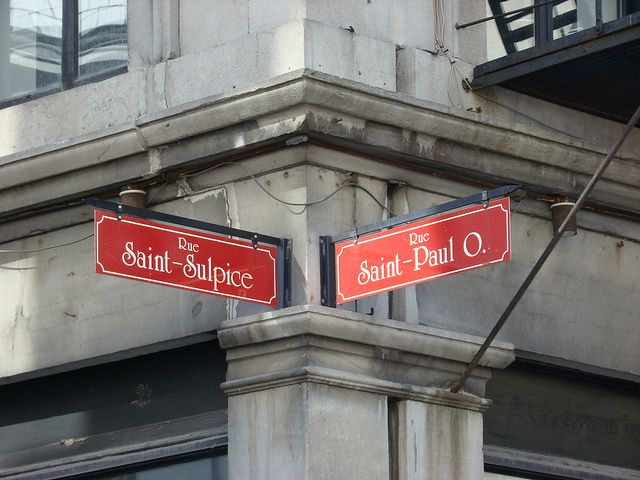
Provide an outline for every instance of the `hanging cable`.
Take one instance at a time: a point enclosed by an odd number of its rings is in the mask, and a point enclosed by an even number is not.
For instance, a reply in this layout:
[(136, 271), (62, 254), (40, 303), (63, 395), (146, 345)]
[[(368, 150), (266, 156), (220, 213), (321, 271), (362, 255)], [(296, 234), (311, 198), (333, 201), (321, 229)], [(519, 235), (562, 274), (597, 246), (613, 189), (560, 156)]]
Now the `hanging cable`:
[[(274, 195), (266, 189), (258, 179), (242, 164), (235, 162), (222, 162), (201, 171), (183, 175), (182, 178), (188, 178), (210, 172), (223, 166), (235, 166), (241, 168), (257, 185), (264, 193), (279, 203), (290, 206), (308, 208), (308, 207), (320, 204), (328, 200), (343, 189), (352, 187), (364, 191), (377, 204), (390, 214), (395, 215), (369, 191), (360, 185), (352, 183), (343, 184), (331, 193), (321, 199), (308, 202), (290, 202), (282, 199)], [(192, 194), (198, 194), (203, 193), (208, 190), (193, 191)], [(300, 212), (291, 212), (297, 214), (302, 214), (304, 210)], [(210, 187), (213, 189), (218, 187)]]
[[(235, 162), (223, 162), (198, 172), (183, 175), (180, 177), (185, 179), (211, 171), (224, 166), (236, 166), (241, 168), (258, 186), (267, 195), (279, 203), (289, 206), (302, 207), (301, 212), (294, 212), (290, 210), (291, 214), (299, 215), (303, 214), (308, 207), (320, 204), (328, 200), (342, 190), (352, 188), (360, 190), (367, 194), (374, 202), (393, 217), (394, 213), (390, 210), (372, 194), (369, 190), (362, 186), (354, 183), (346, 183), (340, 186), (329, 194), (320, 199), (309, 202), (290, 202), (282, 199), (274, 195), (265, 188), (255, 176), (247, 168), (240, 164)], [(18, 254), (35, 253), (62, 247), (75, 244), (91, 238), (94, 234), (93, 233), (82, 238), (65, 243), (36, 249), (24, 250), (14, 250), (0, 249), (0, 254)], [(217, 186), (197, 191), (190, 191), (187, 196), (191, 196), (201, 194), (213, 190), (222, 188)], [(167, 181), (158, 188), (161, 190), (167, 185)], [(154, 194), (153, 198), (157, 197), (159, 190)], [(11, 269), (7, 267), (4, 269)]]
[(14, 254), (35, 253), (49, 250), (71, 245), (79, 243), (90, 238), (94, 236), (93, 232), (92, 234), (83, 237), (69, 242), (36, 249), (22, 250), (0, 249), (0, 253), (10, 254)]
[[(444, 40), (445, 34), (446, 20), (442, 0), (433, 0), (434, 18), (434, 37), (436, 53), (441, 53), (446, 57), (449, 62), (450, 68), (447, 86), (447, 96), (452, 106), (458, 106), (465, 109), (464, 100), (464, 96), (460, 87), (464, 84), (464, 89), (490, 102), (514, 113), (533, 122), (542, 127), (561, 134), (577, 139), (581, 138), (561, 130), (553, 127), (531, 116), (480, 93), (472, 87), (469, 81), (460, 70), (457, 63), (458, 58), (451, 53)], [(459, 100), (457, 103), (452, 96), (452, 91), (455, 84), (457, 96)], [(457, 25), (456, 28), (462, 28)]]

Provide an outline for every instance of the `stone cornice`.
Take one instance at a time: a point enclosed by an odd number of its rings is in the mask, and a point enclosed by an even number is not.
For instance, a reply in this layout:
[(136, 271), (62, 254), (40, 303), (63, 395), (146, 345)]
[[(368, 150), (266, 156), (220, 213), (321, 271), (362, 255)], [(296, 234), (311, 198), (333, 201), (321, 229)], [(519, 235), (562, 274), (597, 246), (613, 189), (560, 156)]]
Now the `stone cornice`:
[(325, 368), (311, 367), (302, 367), (302, 368), (225, 382), (221, 386), (227, 395), (240, 395), (256, 391), (265, 390), (304, 382), (369, 392), (394, 398), (401, 398), (418, 401), (482, 412), (486, 411), (492, 405), (490, 400), (467, 393), (455, 394), (443, 388), (428, 387), (397, 383)]
[[(116, 161), (124, 165), (105, 174), (102, 183), (115, 185), (147, 178), (199, 159), (193, 155), (172, 155), (180, 161), (163, 162), (162, 149), (179, 149), (198, 135), (237, 136), (239, 131), (253, 132), (245, 142), (218, 152), (199, 152), (200, 159), (213, 155), (237, 154), (243, 149), (249, 151), (259, 145), (284, 141), (283, 137), (304, 133), (338, 147), (343, 145), (362, 150), (381, 159), (392, 158), (422, 166), (453, 171), (459, 175), (499, 183), (516, 181), (551, 192), (577, 192), (606, 152), (564, 135), (526, 129), (518, 125), (425, 101), (312, 71), (302, 70), (272, 79), (255, 87), (204, 99), (137, 118), (134, 123), (114, 127), (44, 147), (0, 158), (0, 190), (9, 196), (21, 185), (79, 171), (104, 170), (106, 165)], [(615, 208), (639, 212), (640, 163), (637, 158), (621, 158), (612, 163), (594, 197), (594, 201)], [(38, 195), (30, 191), (31, 201), (16, 199), (6, 205), (5, 212), (24, 209), (32, 205), (60, 200), (55, 193), (44, 192)], [(69, 192), (66, 196), (80, 195), (80, 188)]]
[[(467, 363), (471, 360), (484, 339), (476, 336), (393, 320), (386, 320), (349, 311), (313, 305), (299, 305), (280, 310), (224, 321), (219, 328), (218, 335), (221, 346), (225, 349), (235, 348), (305, 335), (313, 335), (350, 341), (444, 359)], [(483, 366), (502, 369), (512, 363), (515, 358), (512, 345), (504, 342), (494, 342), (479, 364)], [(234, 359), (241, 355), (232, 353), (229, 358)]]
[(220, 344), (227, 352), (228, 369), (227, 380), (223, 387), (228, 394), (235, 395), (299, 383), (316, 383), (357, 390), (364, 390), (393, 397), (413, 399), (482, 411), (489, 403), (479, 398), (484, 394), (484, 385), (490, 375), (488, 368), (505, 368), (514, 360), (513, 345), (497, 341), (488, 351), (467, 386), (468, 398), (451, 394), (447, 389), (458, 377), (484, 339), (468, 335), (394, 320), (384, 320), (353, 312), (313, 305), (299, 305), (282, 310), (224, 321), (217, 332)]

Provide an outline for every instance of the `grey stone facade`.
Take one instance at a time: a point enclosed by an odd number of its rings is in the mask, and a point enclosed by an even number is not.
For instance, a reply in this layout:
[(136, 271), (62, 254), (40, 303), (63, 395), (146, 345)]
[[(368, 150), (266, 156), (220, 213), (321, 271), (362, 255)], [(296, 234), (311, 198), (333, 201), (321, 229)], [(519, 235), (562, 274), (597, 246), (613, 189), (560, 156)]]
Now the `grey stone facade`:
[[(483, 397), (493, 369), (507, 368), (518, 350), (589, 368), (637, 383), (640, 374), (639, 281), (640, 241), (640, 133), (635, 129), (578, 217), (579, 235), (562, 241), (463, 393), (453, 395), (447, 389), (486, 335), (552, 236), (550, 202), (558, 195), (577, 196), (624, 126), (496, 87), (481, 96), (459, 89), (446, 56), (433, 54), (433, 5), (432, 1), (202, 0), (129, 0), (129, 67), (126, 73), (0, 110), (0, 387), (185, 345), (216, 330), (227, 357), (227, 371), (229, 470), (231, 479), (420, 478), (483, 478), (482, 414), (491, 403)], [(292, 308), (277, 312), (251, 304), (98, 275), (94, 271), (91, 235), (93, 210), (81, 201), (92, 196), (114, 199), (127, 184), (146, 189), (151, 209), (293, 240)], [(528, 196), (512, 205), (512, 261), (351, 303), (334, 311), (320, 306), (319, 237), (388, 218), (382, 204), (400, 215), (511, 182), (522, 185)], [(464, 75), (486, 60), (487, 28), (456, 30), (452, 24), (485, 16), (485, 3), (458, 0), (444, 3), (446, 42)], [(619, 468), (613, 475), (638, 479), (637, 471)], [(51, 465), (29, 467), (4, 472), (36, 472)], [(329, 197), (325, 202), (305, 208), (284, 203), (305, 204)], [(62, 464), (85, 460), (70, 453)]]

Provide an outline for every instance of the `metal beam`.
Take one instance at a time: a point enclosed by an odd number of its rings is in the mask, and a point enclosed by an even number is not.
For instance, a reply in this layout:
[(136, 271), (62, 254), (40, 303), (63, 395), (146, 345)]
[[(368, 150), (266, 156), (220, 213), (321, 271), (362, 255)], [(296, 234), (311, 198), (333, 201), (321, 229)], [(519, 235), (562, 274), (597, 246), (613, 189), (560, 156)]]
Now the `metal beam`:
[(538, 7), (553, 3), (557, 4), (561, 3), (566, 0), (548, 0), (540, 3), (524, 7), (507, 12), (505, 12), (491, 16), (482, 18), (468, 23), (462, 24), (455, 23), (454, 26), (457, 29), (462, 29), (492, 20), (515, 14), (528, 11)]
[(114, 212), (118, 214), (124, 214), (189, 227), (233, 237), (241, 238), (272, 245), (284, 247), (287, 240), (276, 237), (214, 224), (146, 209), (137, 208), (114, 202), (93, 198), (85, 199), (85, 203), (100, 209)]
[(432, 207), (420, 210), (404, 215), (393, 217), (377, 223), (351, 229), (337, 234), (330, 237), (333, 243), (339, 242), (348, 239), (354, 239), (360, 236), (390, 228), (399, 225), (410, 223), (426, 217), (474, 204), (478, 204), (491, 199), (505, 196), (511, 194), (522, 187), (519, 185), (509, 185), (479, 193)]
[(451, 391), (455, 393), (462, 389), (466, 381), (476, 367), (486, 351), (502, 328), (536, 276), (562, 237), (570, 221), (582, 206), (628, 136), (640, 119), (640, 107), (639, 105), (634, 114), (628, 122), (620, 136), (603, 160), (571, 210), (516, 293), (499, 319), (457, 382), (452, 386)]

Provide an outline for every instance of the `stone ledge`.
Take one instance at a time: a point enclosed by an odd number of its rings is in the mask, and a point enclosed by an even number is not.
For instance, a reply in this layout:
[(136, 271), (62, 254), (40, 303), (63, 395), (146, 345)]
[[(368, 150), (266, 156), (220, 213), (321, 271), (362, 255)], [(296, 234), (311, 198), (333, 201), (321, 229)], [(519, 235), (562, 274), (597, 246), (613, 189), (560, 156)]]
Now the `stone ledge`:
[[(283, 135), (310, 134), (344, 149), (343, 143), (379, 158), (401, 160), (418, 166), (440, 168), (473, 178), (500, 183), (518, 181), (549, 192), (577, 193), (607, 151), (562, 135), (527, 129), (523, 126), (413, 98), (406, 95), (307, 70), (299, 70), (230, 94), (209, 97), (138, 118), (133, 122), (36, 149), (0, 158), (0, 187), (11, 200), (5, 211), (24, 209), (31, 205), (59, 200), (60, 194), (34, 191), (47, 189), (38, 185), (21, 199), (16, 187), (56, 176), (62, 177), (81, 169), (100, 177), (103, 185), (120, 184), (159, 174), (190, 162), (201, 161), (214, 155), (222, 157), (281, 140)], [(640, 159), (628, 155), (613, 162), (594, 195), (594, 200), (604, 205), (638, 212), (640, 173)], [(203, 134), (219, 136), (218, 144), (229, 146), (223, 151), (209, 151), (210, 145), (201, 143)], [(247, 130), (246, 121), (251, 121), (252, 140), (238, 144), (238, 128)], [(79, 182), (69, 182), (65, 198), (81, 195)], [(105, 165), (115, 161), (124, 162), (114, 171), (105, 171)], [(168, 147), (171, 151), (172, 161), (163, 161), (162, 154)], [(150, 157), (145, 160), (136, 155), (141, 153)]]
[(225, 382), (221, 386), (227, 395), (233, 396), (305, 382), (337, 387), (383, 395), (394, 398), (400, 398), (459, 408), (481, 412), (487, 411), (491, 404), (490, 400), (474, 395), (466, 393), (453, 393), (443, 388), (423, 387), (380, 380), (361, 375), (350, 374), (336, 370), (312, 367), (304, 367), (296, 369)]
[(536, 453), (519, 449), (515, 449), (490, 445), (484, 445), (483, 450), (485, 463), (490, 465), (508, 469), (533, 472), (549, 475), (558, 478), (592, 478), (600, 480), (640, 480), (640, 471), (601, 464), (565, 457)]
[[(224, 386), (228, 393), (235, 394), (303, 382), (324, 383), (357, 390), (365, 390), (401, 398), (420, 398), (436, 396), (449, 405), (451, 400), (445, 393), (447, 388), (456, 381), (481, 344), (482, 338), (394, 320), (383, 320), (352, 312), (313, 305), (301, 305), (277, 311), (225, 321), (219, 326), (218, 337), (221, 345), (227, 352), (228, 369), (227, 382)], [(491, 374), (489, 368), (505, 368), (514, 360), (513, 345), (497, 341), (489, 350), (466, 385), (466, 392), (480, 397), (484, 395), (484, 387)]]
[[(299, 305), (280, 310), (230, 320), (222, 321), (218, 334), (221, 346), (228, 349), (307, 334), (357, 342), (369, 345), (442, 358), (466, 363), (470, 361), (484, 340), (483, 338), (395, 320), (384, 320), (354, 312), (315, 305)], [(493, 343), (480, 363), (481, 366), (503, 369), (515, 360), (512, 344), (497, 341)]]

